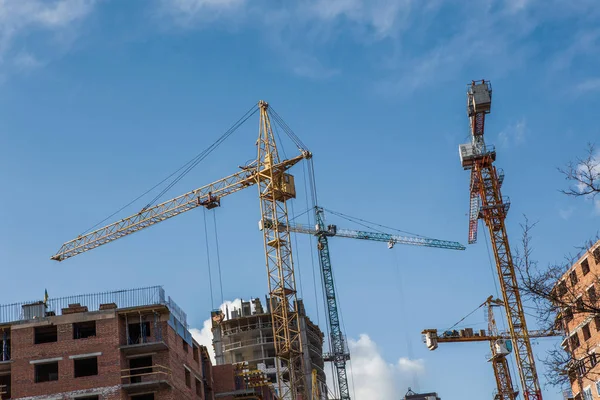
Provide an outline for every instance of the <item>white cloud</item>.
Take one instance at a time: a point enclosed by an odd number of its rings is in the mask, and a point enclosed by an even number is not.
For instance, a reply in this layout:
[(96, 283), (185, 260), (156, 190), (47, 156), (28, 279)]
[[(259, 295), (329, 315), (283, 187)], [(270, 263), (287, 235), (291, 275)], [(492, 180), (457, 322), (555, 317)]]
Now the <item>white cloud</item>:
[(575, 210), (575, 207), (569, 207), (566, 209), (559, 209), (559, 217), (565, 220), (569, 220)]
[(161, 0), (161, 12), (172, 18), (181, 26), (189, 26), (199, 22), (204, 22), (217, 20), (226, 16), (235, 14), (244, 9), (247, 0)]
[(575, 86), (575, 93), (580, 95), (583, 94), (600, 91), (600, 78), (590, 78), (580, 83)]
[(41, 66), (42, 62), (38, 60), (35, 56), (28, 52), (23, 51), (14, 56), (13, 63), (17, 69), (22, 70), (28, 70), (36, 68)]
[[(203, 322), (202, 328), (191, 328), (190, 331), (194, 339), (201, 345), (205, 346), (208, 350), (212, 363), (215, 364), (215, 356), (214, 349), (212, 343), (213, 338), (212, 329), (212, 322), (210, 318)], [(235, 308), (241, 308), (241, 299), (236, 299), (232, 301), (226, 301), (218, 307), (223, 313), (224, 317), (227, 315), (227, 311), (231, 312)]]
[[(597, 52), (597, 19), (600, 13), (596, 0), (581, 0), (573, 3), (560, 0), (488, 0), (472, 3), (438, 0), (305, 0), (297, 2), (273, 2), (269, 0), (159, 0), (164, 14), (177, 24), (189, 28), (202, 27), (210, 23), (231, 31), (250, 27), (260, 32), (280, 61), (294, 74), (311, 78), (327, 78), (344, 72), (346, 65), (339, 65), (331, 51), (342, 36), (363, 47), (361, 62), (367, 62), (373, 70), (380, 72), (368, 84), (374, 84), (383, 92), (408, 94), (420, 87), (429, 86), (434, 82), (452, 80), (467, 69), (486, 71), (486, 76), (501, 77), (525, 65), (543, 50), (548, 62), (547, 70), (565, 69), (578, 57), (592, 58)], [(544, 50), (534, 34), (542, 25), (573, 20), (582, 19), (578, 29), (565, 38), (566, 45)], [(374, 46), (387, 46), (387, 51), (372, 53)], [(463, 24), (448, 24), (449, 19), (453, 21), (470, 21)]]
[(425, 373), (425, 368), (423, 360), (412, 360), (403, 356), (394, 364), (387, 362), (382, 355), (381, 351), (373, 340), (366, 334), (361, 334), (357, 340), (349, 339), (349, 347), (351, 355), (351, 371), (350, 375), (352, 382), (351, 387), (355, 389), (355, 397), (373, 400), (381, 400), (398, 399), (405, 394), (409, 386), (415, 387), (417, 378)]
[[(349, 370), (350, 389), (355, 388), (354, 398), (367, 398), (371, 400), (387, 400), (402, 397), (409, 386), (415, 387), (417, 378), (425, 373), (425, 366), (423, 360), (419, 359), (415, 360), (404, 357), (399, 358), (395, 364), (386, 361), (376, 343), (366, 334), (361, 334), (357, 340), (349, 339), (348, 344), (351, 355), (351, 362), (348, 366)], [(214, 365), (215, 362), (214, 349), (212, 345), (213, 336), (211, 319), (207, 319), (203, 323), (202, 328), (191, 328), (190, 332), (196, 341), (207, 348)], [(219, 307), (225, 314), (227, 307), (231, 313), (232, 308), (241, 308), (241, 299), (225, 302)], [(329, 372), (329, 368), (326, 368), (328, 384), (332, 388), (332, 377)]]
[(526, 135), (528, 131), (527, 126), (526, 120), (523, 118), (514, 123), (509, 126), (503, 130), (498, 134), (498, 140), (499, 144), (505, 148), (522, 144), (525, 140)]
[(42, 31), (52, 34), (62, 33), (87, 16), (96, 4), (97, 0), (0, 0), (0, 69), (10, 58), (12, 65), (19, 69), (29, 69), (42, 64), (34, 53), (21, 50), (14, 50), (15, 44), (20, 37), (33, 31)]

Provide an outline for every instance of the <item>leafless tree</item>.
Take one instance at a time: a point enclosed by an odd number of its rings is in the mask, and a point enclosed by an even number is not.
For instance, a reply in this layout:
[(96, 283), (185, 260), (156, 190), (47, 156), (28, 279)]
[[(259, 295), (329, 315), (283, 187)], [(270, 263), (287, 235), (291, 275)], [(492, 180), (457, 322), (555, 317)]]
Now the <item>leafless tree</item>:
[(566, 166), (558, 169), (569, 183), (568, 188), (560, 191), (568, 196), (579, 197), (589, 196), (594, 197), (600, 194), (600, 154), (595, 151), (595, 145), (590, 143), (587, 147), (586, 155), (566, 164)]
[[(523, 297), (533, 302), (541, 328), (545, 330), (562, 330), (566, 334), (567, 322), (581, 314), (588, 316), (598, 316), (595, 322), (600, 325), (600, 274), (592, 272), (591, 280), (597, 290), (585, 291), (581, 288), (576, 279), (564, 275), (569, 269), (600, 237), (597, 232), (595, 237), (575, 248), (575, 254), (566, 255), (562, 261), (541, 268), (533, 257), (532, 231), (537, 223), (531, 222), (526, 217), (521, 225), (522, 231), (521, 242), (514, 254), (515, 265), (520, 277), (520, 290)], [(546, 367), (546, 378), (549, 385), (556, 386), (570, 386), (570, 382), (577, 380), (581, 389), (585, 381), (598, 381), (600, 374), (589, 372), (589, 367), (600, 361), (586, 346), (585, 342), (575, 344), (573, 341), (579, 338), (573, 338), (566, 341), (565, 346), (559, 344), (540, 359)], [(593, 144), (589, 144), (585, 156), (569, 163), (559, 171), (569, 183), (567, 188), (560, 191), (566, 195), (579, 198), (596, 198), (600, 193), (600, 153), (597, 153)]]

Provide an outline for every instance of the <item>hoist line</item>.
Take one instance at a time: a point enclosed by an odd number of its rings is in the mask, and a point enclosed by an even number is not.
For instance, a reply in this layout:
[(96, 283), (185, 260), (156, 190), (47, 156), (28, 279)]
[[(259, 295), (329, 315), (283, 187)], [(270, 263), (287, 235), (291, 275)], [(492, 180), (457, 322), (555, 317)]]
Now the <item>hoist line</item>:
[(212, 277), (210, 257), (208, 235), (206, 215), (206, 210), (207, 209), (203, 208), (204, 226), (205, 240), (207, 260), (208, 272), (209, 282), (209, 286), (211, 302), (211, 309), (213, 310), (215, 309), (214, 304), (214, 294), (213, 290)]
[(186, 175), (218, 147), (228, 138), (242, 125), (258, 111), (258, 107), (254, 106), (242, 117), (218, 139), (206, 149), (198, 155), (195, 158), (189, 166), (182, 172), (164, 189), (151, 201), (142, 209), (144, 210), (153, 205), (161, 197), (165, 194)]
[[(195, 161), (199, 162), (207, 156), (206, 152), (210, 153), (215, 149), (247, 120), (259, 110), (254, 104), (239, 120), (211, 145), (159, 182), (146, 191), (105, 218), (81, 233), (80, 235), (84, 235), (130, 206), (154, 190), (183, 169), (187, 170), (184, 175), (189, 172), (188, 167), (194, 168), (197, 164), (197, 163), (191, 166)], [(147, 208), (159, 198), (155, 198), (152, 202), (148, 203), (143, 209)], [(167, 192), (163, 191), (159, 197), (165, 194)], [(248, 116), (246, 115), (250, 112), (253, 112)], [(198, 161), (197, 160), (201, 157), (203, 158)], [(173, 186), (171, 185), (169, 189)], [(182, 178), (179, 179), (176, 183)]]
[(215, 236), (216, 248), (217, 261), (220, 290), (221, 304), (225, 303), (224, 302), (223, 288), (222, 273), (220, 259), (219, 240), (217, 227), (216, 214), (216, 209), (213, 213), (214, 232)]
[[(311, 269), (313, 281), (314, 294), (315, 300), (315, 306), (317, 317), (317, 325), (320, 325), (320, 320), (319, 303), (317, 291), (317, 286), (315, 268), (315, 263), (314, 246), (313, 236), (309, 236), (309, 244), (311, 259)], [(309, 195), (307, 173), (308, 166), (303, 166), (302, 170), (303, 172), (304, 180), (303, 178), (306, 205), (308, 210), (314, 210), (314, 205), (311, 207), (309, 203)], [(307, 212), (307, 217), (308, 225), (311, 226), (311, 214)]]

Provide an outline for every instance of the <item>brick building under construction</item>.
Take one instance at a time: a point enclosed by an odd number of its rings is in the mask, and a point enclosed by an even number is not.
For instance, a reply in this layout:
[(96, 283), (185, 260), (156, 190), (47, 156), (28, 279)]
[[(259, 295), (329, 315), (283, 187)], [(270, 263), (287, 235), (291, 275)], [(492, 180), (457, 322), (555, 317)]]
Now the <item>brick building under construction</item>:
[(556, 284), (555, 288), (562, 304), (569, 304), (562, 311), (563, 318), (561, 320), (566, 336), (562, 343), (563, 349), (569, 353), (568, 376), (572, 387), (565, 394), (565, 399), (586, 400), (595, 400), (600, 398), (600, 315), (577, 310), (584, 310), (597, 309), (600, 296), (600, 240), (587, 250), (567, 271)]
[(240, 392), (247, 398), (271, 400), (272, 396), (263, 396), (265, 378), (226, 365), (219, 370), (216, 385), (227, 393), (215, 393), (213, 370), (207, 349), (193, 339), (188, 328), (186, 315), (159, 286), (146, 288), (76, 296), (0, 306), (0, 333), (2, 340), (0, 363), (0, 399), (45, 400), (71, 399), (88, 400), (193, 400), (235, 399)]

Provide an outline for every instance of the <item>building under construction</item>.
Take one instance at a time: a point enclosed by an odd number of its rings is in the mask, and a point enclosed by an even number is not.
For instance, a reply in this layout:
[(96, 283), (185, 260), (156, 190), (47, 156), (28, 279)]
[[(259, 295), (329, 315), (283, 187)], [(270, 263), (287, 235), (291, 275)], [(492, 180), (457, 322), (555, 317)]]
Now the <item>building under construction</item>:
[[(220, 310), (212, 312), (212, 328), (216, 365), (233, 364), (242, 363), (250, 368), (264, 372), (270, 381), (277, 387), (277, 368), (284, 371), (288, 368), (283, 361), (276, 356), (273, 338), (272, 322), (268, 298), (265, 309), (259, 298), (248, 301), (242, 301), (240, 308), (235, 307), (231, 309), (227, 308), (224, 312)], [(311, 382), (312, 371), (316, 369), (317, 383), (319, 390), (324, 396), (327, 392), (324, 369), (323, 348), (323, 334), (318, 326), (312, 322), (306, 314), (302, 300), (298, 300), (298, 305), (301, 337), (303, 349), (303, 363), (306, 382)]]
[(599, 286), (600, 266), (600, 241), (597, 241), (568, 269), (557, 283), (555, 287), (558, 303), (563, 306), (562, 316), (559, 320), (565, 333), (565, 337), (562, 343), (563, 349), (568, 353), (570, 360), (567, 366), (567, 373), (570, 383), (570, 390), (565, 392), (565, 399), (590, 400), (600, 399), (600, 361), (597, 354), (600, 343), (600, 316), (583, 310), (592, 310), (597, 307)]
[(188, 328), (186, 314), (165, 292), (161, 286), (54, 298), (37, 301), (0, 305), (0, 329), (2, 347), (0, 353), (0, 399), (41, 400), (197, 400), (233, 399), (276, 400), (272, 386), (264, 374), (238, 366), (224, 365), (214, 371), (207, 348), (194, 341)]

